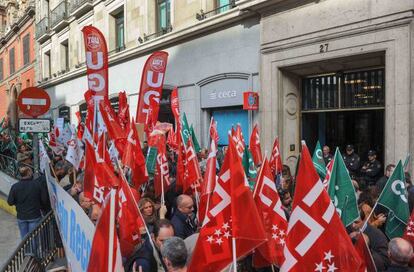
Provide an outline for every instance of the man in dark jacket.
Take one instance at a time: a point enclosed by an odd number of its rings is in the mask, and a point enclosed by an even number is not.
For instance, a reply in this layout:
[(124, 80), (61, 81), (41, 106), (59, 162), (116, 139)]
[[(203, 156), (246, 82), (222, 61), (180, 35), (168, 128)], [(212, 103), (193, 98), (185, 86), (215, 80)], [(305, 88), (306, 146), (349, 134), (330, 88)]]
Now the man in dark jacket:
[[(371, 253), (374, 262), (376, 266), (378, 271), (385, 271), (389, 264), (389, 261), (387, 251), (387, 245), (388, 241), (386, 237), (383, 232), (367, 223), (366, 229), (362, 232), (368, 237), (367, 243)], [(360, 219), (356, 220), (351, 226), (352, 231), (350, 234), (351, 239), (355, 239), (359, 235), (359, 231), (364, 225), (365, 214), (361, 210), (360, 215)]]
[(165, 219), (161, 219), (155, 223), (153, 232), (151, 235), (151, 241), (147, 238), (140, 248), (137, 249), (127, 261), (124, 266), (125, 267), (125, 271), (130, 272), (134, 271), (132, 267), (135, 267), (135, 271), (150, 272), (166, 272), (167, 270), (166, 266), (162, 259), (161, 255), (161, 251), (163, 246), (164, 241), (174, 236), (174, 231), (173, 227), (169, 221)]
[(44, 207), (46, 200), (42, 198), (42, 189), (39, 181), (32, 179), (33, 173), (30, 167), (26, 166), (22, 166), (18, 169), (21, 177), (18, 183), (13, 184), (9, 193), (7, 202), (11, 206), (15, 205), (17, 212), (17, 217), (18, 225), (22, 239), (35, 228), (41, 219), (41, 208)]
[(411, 244), (407, 241), (402, 238), (394, 238), (389, 242), (388, 249), (388, 253), (391, 263), (386, 272), (403, 272), (414, 271), (407, 266), (413, 257), (413, 249)]
[(368, 161), (364, 163), (364, 164), (360, 171), (363, 178), (368, 186), (375, 186), (377, 181), (379, 178), (381, 174), (381, 163), (377, 160), (376, 151), (372, 150), (371, 149), (368, 153)]
[(194, 200), (189, 196), (183, 194), (177, 197), (177, 208), (172, 217), (171, 222), (174, 227), (175, 232), (175, 236), (179, 237), (184, 239), (191, 235), (195, 233), (197, 229), (197, 225), (195, 221), (194, 206)]
[(387, 182), (389, 178), (392, 174), (394, 170), (395, 166), (394, 164), (388, 164), (386, 167), (384, 176), (383, 176), (377, 181), (376, 185), (378, 189), (378, 192), (381, 193)]
[(346, 152), (343, 156), (344, 162), (347, 168), (352, 179), (354, 179), (357, 175), (358, 177), (358, 171), (360, 167), (360, 157), (354, 152), (354, 148), (352, 144), (351, 146), (350, 144), (346, 146)]

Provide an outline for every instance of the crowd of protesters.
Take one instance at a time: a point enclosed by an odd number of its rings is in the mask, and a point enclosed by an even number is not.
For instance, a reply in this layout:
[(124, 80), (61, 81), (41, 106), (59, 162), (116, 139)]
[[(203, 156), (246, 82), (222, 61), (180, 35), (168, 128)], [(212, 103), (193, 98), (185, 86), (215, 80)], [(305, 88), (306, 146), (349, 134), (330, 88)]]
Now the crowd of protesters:
[[(170, 176), (170, 186), (165, 193), (165, 204), (161, 204), (160, 198), (155, 197), (154, 187), (151, 180), (146, 186), (135, 190), (138, 206), (147, 227), (141, 229), (142, 241), (136, 248), (131, 256), (124, 260), (125, 271), (185, 271), (195, 245), (201, 223), (197, 221), (195, 199), (185, 194), (175, 187), (176, 164), (177, 158), (173, 151), (167, 151)], [(360, 157), (356, 154), (352, 145), (347, 145), (343, 155), (344, 161), (351, 177), (357, 195), (360, 218), (347, 228), (351, 240), (355, 237), (367, 219), (368, 225), (364, 232), (364, 237), (369, 247), (378, 271), (410, 271), (409, 265), (413, 257), (413, 249), (410, 243), (401, 238), (394, 238), (390, 242), (384, 233), (384, 224), (386, 220), (387, 214), (381, 210), (375, 210), (372, 216), (369, 216), (379, 195), (395, 166), (391, 164), (386, 166), (384, 176), (380, 172), (382, 167), (376, 156), (376, 152), (371, 149), (368, 153), (368, 161), (362, 164)], [(33, 229), (40, 220), (50, 209), (45, 178), (43, 174), (35, 180), (31, 166), (33, 162), (33, 155), (29, 145), (23, 141), (18, 141), (16, 157), (18, 164), (19, 182), (12, 186), (8, 199), (8, 204), (16, 206), (19, 229), (23, 237)], [(49, 156), (51, 160), (50, 167), (57, 181), (80, 205), (95, 224), (99, 218), (101, 211), (100, 206), (83, 194), (84, 171), (74, 171), (74, 167), (65, 158), (65, 153), (57, 155), (48, 149)], [(275, 178), (279, 195), (287, 218), (289, 219), (294, 192), (295, 179), (288, 165), (283, 165), (283, 170), (281, 176)], [(251, 257), (247, 256), (244, 260), (238, 262), (240, 271), (273, 271), (278, 268), (266, 268), (258, 270), (254, 270), (251, 264)], [(411, 213), (414, 205), (414, 190), (409, 173), (406, 172), (406, 183), (408, 190), (408, 200)], [(201, 149), (198, 155), (201, 171), (205, 172), (207, 156), (207, 149)], [(327, 164), (333, 157), (328, 146), (323, 146), (323, 158)], [(219, 170), (227, 148), (221, 148), (217, 155), (218, 161), (217, 170)], [(12, 139), (2, 132), (0, 141), (3, 146)], [(147, 146), (144, 141), (143, 148), (143, 154), (147, 154)], [(7, 150), (1, 153), (7, 155)]]

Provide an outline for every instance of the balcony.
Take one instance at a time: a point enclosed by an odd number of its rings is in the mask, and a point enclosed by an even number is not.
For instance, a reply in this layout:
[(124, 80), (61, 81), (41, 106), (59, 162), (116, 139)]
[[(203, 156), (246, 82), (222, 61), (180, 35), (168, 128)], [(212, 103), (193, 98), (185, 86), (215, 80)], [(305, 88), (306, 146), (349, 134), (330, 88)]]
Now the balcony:
[(69, 14), (69, 4), (66, 0), (62, 0), (51, 12), (51, 28), (55, 31), (57, 32), (63, 28), (68, 25), (69, 21), (68, 22)]
[(50, 28), (49, 19), (48, 17), (44, 17), (40, 22), (36, 24), (36, 37), (37, 41), (41, 43), (50, 38)]
[(222, 6), (220, 6), (210, 11), (206, 12), (205, 12), (202, 10), (199, 11), (201, 12), (196, 14), (196, 19), (200, 21), (201, 21), (207, 18), (211, 17), (229, 10), (235, 7), (236, 5), (236, 0), (230, 0), (229, 3)]
[(87, 12), (93, 9), (93, 0), (72, 0), (71, 4), (70, 13), (72, 15), (78, 18), (83, 15)]
[(160, 31), (150, 34), (143, 34), (143, 37), (138, 37), (138, 42), (142, 44), (143, 43), (153, 39), (157, 38), (170, 32), (173, 30), (171, 25), (166, 26), (168, 27), (163, 28), (162, 27)]

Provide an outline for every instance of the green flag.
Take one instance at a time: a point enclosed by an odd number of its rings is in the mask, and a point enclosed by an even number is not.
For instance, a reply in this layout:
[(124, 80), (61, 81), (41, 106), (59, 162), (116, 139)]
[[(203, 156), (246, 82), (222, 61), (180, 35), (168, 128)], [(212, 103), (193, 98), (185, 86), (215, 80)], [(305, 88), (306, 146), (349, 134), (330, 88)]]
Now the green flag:
[(317, 172), (322, 180), (325, 178), (326, 174), (326, 167), (325, 162), (323, 158), (323, 154), (319, 140), (316, 145), (314, 153), (312, 159), (314, 166)]
[(194, 148), (196, 153), (199, 153), (201, 150), (201, 148), (195, 134), (193, 127), (193, 125), (191, 125), (190, 130), (191, 137), (193, 142)]
[(243, 167), (248, 180), (249, 186), (252, 191), (254, 190), (257, 175), (257, 171), (254, 164), (253, 158), (251, 154), (251, 153), (247, 147), (245, 147), (245, 148), (242, 161)]
[(147, 170), (150, 175), (154, 175), (155, 171), (154, 171), (155, 169), (157, 153), (157, 148), (153, 147), (149, 147), (146, 159), (146, 166)]
[(402, 236), (406, 227), (407, 222), (409, 218), (409, 210), (407, 196), (407, 190), (405, 184), (405, 177), (402, 163), (400, 160), (393, 173), (387, 182), (381, 194), (378, 199), (377, 203), (387, 208), (389, 211), (387, 218), (385, 229), (385, 233), (389, 239)]
[(405, 171), (407, 170), (409, 162), (411, 157), (410, 153), (408, 153), (404, 162), (403, 169)]
[(349, 226), (352, 223), (359, 218), (359, 213), (357, 203), (356, 194), (350, 177), (338, 147), (336, 150), (329, 181), (328, 193), (333, 202), (340, 217), (345, 227)]
[(182, 130), (181, 128), (182, 135), (184, 142), (183, 144), (186, 146), (189, 138), (191, 137), (191, 135), (187, 119), (185, 112), (183, 115), (182, 122)]

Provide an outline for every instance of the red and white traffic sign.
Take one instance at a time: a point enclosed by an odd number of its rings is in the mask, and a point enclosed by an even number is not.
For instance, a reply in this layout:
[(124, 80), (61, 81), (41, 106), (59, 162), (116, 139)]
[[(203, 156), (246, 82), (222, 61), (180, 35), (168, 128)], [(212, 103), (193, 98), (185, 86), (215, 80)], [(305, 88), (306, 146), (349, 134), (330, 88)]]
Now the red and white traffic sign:
[(28, 87), (20, 92), (17, 102), (19, 108), (21, 112), (32, 117), (36, 117), (45, 114), (49, 110), (51, 102), (49, 96), (45, 90), (35, 87)]

